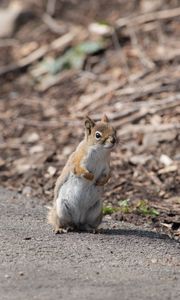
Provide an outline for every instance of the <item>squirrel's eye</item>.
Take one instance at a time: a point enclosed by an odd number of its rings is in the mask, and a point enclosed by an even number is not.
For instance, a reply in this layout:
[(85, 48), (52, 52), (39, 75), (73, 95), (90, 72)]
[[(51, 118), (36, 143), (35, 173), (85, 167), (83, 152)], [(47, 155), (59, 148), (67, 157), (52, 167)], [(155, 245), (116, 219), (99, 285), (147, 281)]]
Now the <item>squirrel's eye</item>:
[(102, 136), (101, 133), (97, 131), (95, 135), (96, 135), (96, 139), (99, 140), (101, 137)]

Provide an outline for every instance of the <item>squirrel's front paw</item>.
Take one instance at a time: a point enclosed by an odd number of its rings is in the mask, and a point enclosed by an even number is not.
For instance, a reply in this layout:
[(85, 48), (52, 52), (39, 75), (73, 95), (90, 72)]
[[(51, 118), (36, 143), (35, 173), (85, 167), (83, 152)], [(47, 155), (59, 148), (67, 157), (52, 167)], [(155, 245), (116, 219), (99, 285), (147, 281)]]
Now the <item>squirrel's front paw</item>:
[(105, 175), (103, 176), (96, 181), (95, 185), (97, 186), (101, 186), (105, 185), (108, 181), (110, 177), (110, 175), (105, 176), (107, 175)]
[(74, 170), (74, 174), (76, 174), (78, 176), (86, 178), (88, 180), (92, 181), (94, 179), (94, 175), (86, 169), (82, 167), (75, 167)]
[(94, 175), (90, 172), (85, 172), (87, 173), (84, 173), (83, 177), (87, 179), (88, 180), (92, 181), (94, 179)]

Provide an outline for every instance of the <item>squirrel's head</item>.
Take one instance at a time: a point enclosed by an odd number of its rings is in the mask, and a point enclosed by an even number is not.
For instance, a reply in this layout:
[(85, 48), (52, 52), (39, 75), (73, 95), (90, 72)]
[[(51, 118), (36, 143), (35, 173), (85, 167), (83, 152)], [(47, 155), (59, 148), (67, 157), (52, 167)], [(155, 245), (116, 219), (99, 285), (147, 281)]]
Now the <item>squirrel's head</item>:
[(112, 149), (115, 144), (117, 139), (116, 137), (116, 133), (115, 129), (111, 126), (108, 119), (106, 115), (104, 115), (101, 120), (101, 121), (95, 123), (92, 119), (87, 116), (85, 120), (85, 137), (88, 142), (88, 144), (92, 145), (96, 145), (101, 147), (105, 149)]

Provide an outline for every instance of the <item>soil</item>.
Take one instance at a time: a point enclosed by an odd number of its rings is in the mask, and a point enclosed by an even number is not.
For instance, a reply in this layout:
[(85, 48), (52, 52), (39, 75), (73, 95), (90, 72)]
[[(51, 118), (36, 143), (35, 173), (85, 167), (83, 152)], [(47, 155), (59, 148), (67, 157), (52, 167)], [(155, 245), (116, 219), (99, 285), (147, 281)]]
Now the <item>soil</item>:
[[(127, 17), (130, 23), (132, 18), (142, 14), (148, 14), (158, 10), (171, 10), (178, 7), (178, 1), (157, 1), (160, 6), (148, 8), (147, 1), (81, 1), (57, 1), (53, 17), (64, 34), (76, 28), (79, 33), (75, 40), (69, 45), (59, 52), (55, 50), (49, 52), (44, 56), (55, 59), (65, 53), (70, 48), (82, 41), (99, 39), (95, 33), (89, 32), (88, 26), (93, 22), (103, 22), (116, 29), (112, 36), (105, 37), (106, 44), (105, 48), (91, 55), (87, 55), (82, 67), (75, 70), (63, 70), (57, 84), (50, 86), (45, 84), (50, 81), (49, 73), (38, 77), (33, 74), (38, 73), (43, 58), (13, 72), (6, 72), (0, 79), (0, 181), (2, 186), (17, 190), (25, 195), (35, 196), (46, 201), (51, 201), (53, 197), (53, 189), (56, 178), (61, 171), (69, 155), (83, 137), (83, 117), (88, 114), (97, 121), (103, 113), (107, 113), (112, 123), (117, 129), (119, 142), (115, 150), (112, 154), (112, 177), (105, 189), (104, 202), (104, 213), (111, 214), (114, 219), (133, 223), (137, 225), (148, 224), (160, 231), (164, 231), (178, 240), (180, 233), (180, 122), (180, 83), (179, 56), (178, 51), (179, 47), (180, 25), (178, 17), (174, 17), (160, 20), (155, 18), (150, 22), (119, 28), (117, 19)], [(46, 9), (46, 1), (30, 1), (22, 1), (30, 13), (21, 19), (12, 37), (1, 41), (0, 50), (0, 66), (6, 66), (22, 59), (40, 47), (51, 43), (61, 35), (56, 32), (42, 20), (42, 16)], [(1, 1), (5, 8), (9, 1)]]

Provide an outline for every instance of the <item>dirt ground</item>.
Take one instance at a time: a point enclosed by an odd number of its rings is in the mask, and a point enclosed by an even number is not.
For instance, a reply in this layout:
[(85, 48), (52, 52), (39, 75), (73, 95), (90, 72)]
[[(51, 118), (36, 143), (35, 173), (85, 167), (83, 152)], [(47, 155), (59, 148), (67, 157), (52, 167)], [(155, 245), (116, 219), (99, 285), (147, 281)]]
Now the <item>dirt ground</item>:
[[(118, 132), (119, 142), (112, 156), (112, 178), (105, 188), (104, 203), (104, 214), (111, 214), (113, 219), (131, 222), (137, 225), (148, 224), (160, 231), (164, 231), (178, 240), (180, 233), (180, 93), (180, 70), (179, 65), (180, 51), (180, 8), (177, 1), (160, 0), (154, 1), (141, 0), (85, 1), (80, 0), (64, 1), (40, 1), (29, 0), (19, 2), (23, 6), (14, 24), (11, 17), (11, 31), (0, 39), (0, 185), (17, 190), (25, 195), (34, 196), (51, 202), (55, 181), (69, 155), (83, 137), (83, 117), (88, 114), (97, 121), (106, 112)], [(1, 9), (7, 9), (9, 15), (15, 1), (1, 1)], [(82, 51), (77, 53), (77, 46), (86, 42)], [(51, 4), (55, 2), (55, 10)]]

